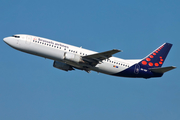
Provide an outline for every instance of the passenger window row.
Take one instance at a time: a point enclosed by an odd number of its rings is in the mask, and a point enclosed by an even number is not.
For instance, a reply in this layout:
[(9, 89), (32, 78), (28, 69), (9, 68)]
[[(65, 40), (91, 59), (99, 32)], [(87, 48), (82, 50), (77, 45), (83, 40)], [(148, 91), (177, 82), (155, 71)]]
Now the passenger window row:
[(124, 63), (116, 62), (115, 62), (109, 59), (108, 60), (104, 60), (106, 61), (114, 64), (120, 65), (125, 67), (129, 67), (130, 66)]
[[(123, 63), (117, 62), (115, 62), (109, 59), (108, 59), (104, 60), (104, 61), (115, 64), (120, 65), (125, 67), (129, 67), (129, 65)], [(38, 40), (33, 40), (33, 42), (38, 43), (44, 45), (53, 47), (59, 49), (61, 49), (61, 47), (54, 45), (52, 45), (47, 43), (36, 41)], [(73, 50), (69, 50), (69, 52), (74, 53), (78, 53), (78, 52)], [(80, 55), (84, 55), (83, 56), (87, 55), (87, 54), (80, 52)], [(66, 48), (63, 49), (66, 50)]]
[[(44, 45), (51, 46), (52, 47), (61, 49), (61, 47), (55, 45), (47, 44), (49, 43), (40, 42), (36, 40), (33, 40), (33, 42), (38, 43)], [(79, 53), (78, 52), (73, 50), (69, 50), (69, 52), (75, 53)], [(84, 55), (83, 56), (88, 54), (82, 53), (80, 51), (80, 55)], [(63, 49), (66, 50), (66, 48)]]
[[(36, 40), (33, 40), (33, 42), (38, 43), (43, 45), (50, 46), (52, 47), (61, 49), (61, 47), (49, 44), (49, 43), (40, 42)], [(65, 49), (64, 48), (64, 50), (65, 50)]]

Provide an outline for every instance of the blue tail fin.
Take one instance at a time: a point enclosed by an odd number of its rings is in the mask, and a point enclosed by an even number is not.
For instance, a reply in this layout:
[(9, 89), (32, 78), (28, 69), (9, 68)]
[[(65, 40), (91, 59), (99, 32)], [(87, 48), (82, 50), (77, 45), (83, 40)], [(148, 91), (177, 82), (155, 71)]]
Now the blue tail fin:
[(161, 67), (163, 64), (172, 46), (173, 45), (169, 43), (165, 43), (162, 45), (147, 56), (142, 60), (139, 64), (144, 67), (151, 68)]

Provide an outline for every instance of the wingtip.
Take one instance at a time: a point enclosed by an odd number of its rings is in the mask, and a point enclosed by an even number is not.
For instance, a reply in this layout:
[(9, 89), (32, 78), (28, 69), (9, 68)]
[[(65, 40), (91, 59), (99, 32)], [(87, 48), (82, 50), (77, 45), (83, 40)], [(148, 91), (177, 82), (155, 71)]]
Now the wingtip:
[(118, 52), (122, 52), (122, 50), (116, 49), (112, 49), (115, 50)]
[(172, 66), (173, 69), (178, 68), (176, 66)]

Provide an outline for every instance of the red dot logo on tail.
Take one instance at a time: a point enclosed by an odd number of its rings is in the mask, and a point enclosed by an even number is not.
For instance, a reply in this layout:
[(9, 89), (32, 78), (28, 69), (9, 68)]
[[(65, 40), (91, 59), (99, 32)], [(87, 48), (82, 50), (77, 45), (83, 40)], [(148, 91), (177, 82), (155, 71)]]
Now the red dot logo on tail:
[(150, 58), (154, 58), (154, 56), (152, 55), (150, 55)]
[(150, 61), (149, 66), (151, 66), (152, 68), (153, 64), (152, 61), (151, 63)]
[(146, 61), (142, 61), (143, 66), (144, 65), (147, 65), (147, 62)]
[(150, 58), (146, 58), (146, 61), (151, 61), (151, 59)]
[(158, 67), (160, 65), (157, 63), (155, 63), (155, 66)]

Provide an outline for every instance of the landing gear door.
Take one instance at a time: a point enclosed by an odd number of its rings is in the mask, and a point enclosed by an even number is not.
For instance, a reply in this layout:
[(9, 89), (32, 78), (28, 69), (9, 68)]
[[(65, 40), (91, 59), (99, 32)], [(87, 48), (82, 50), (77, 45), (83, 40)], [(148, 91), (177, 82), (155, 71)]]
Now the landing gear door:
[(32, 37), (31, 36), (27, 36), (26, 39), (26, 44), (30, 44), (31, 42)]
[(138, 64), (135, 65), (134, 73), (137, 74), (139, 73), (140, 69), (140, 65)]

